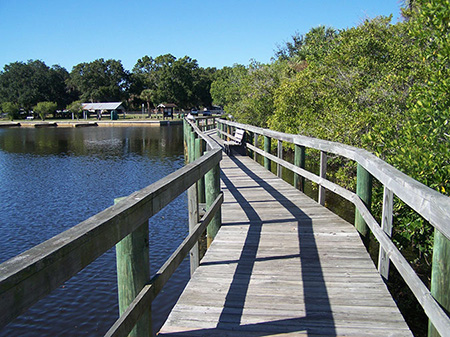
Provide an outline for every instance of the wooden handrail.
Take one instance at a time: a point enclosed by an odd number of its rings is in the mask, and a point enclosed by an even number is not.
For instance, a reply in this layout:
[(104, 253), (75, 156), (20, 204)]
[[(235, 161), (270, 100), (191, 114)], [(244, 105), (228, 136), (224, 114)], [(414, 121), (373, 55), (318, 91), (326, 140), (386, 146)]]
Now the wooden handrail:
[[(5, 262), (0, 265), (0, 328), (6, 325), (38, 301), (72, 277), (136, 229), (200, 179), (217, 167), (222, 157), (221, 149), (214, 147), (198, 159), (149, 186), (126, 197), (116, 204), (58, 235)], [(202, 220), (202, 224), (207, 225), (211, 213), (215, 214), (222, 203), (223, 198), (217, 201), (209, 211), (207, 219)], [(189, 238), (193, 237), (192, 233)]]
[(385, 186), (389, 188), (392, 192), (428, 221), (448, 239), (450, 239), (450, 199), (446, 196), (430, 188), (401, 172), (366, 150), (339, 143), (298, 135), (288, 134), (225, 120), (219, 118), (217, 122), (239, 128), (242, 128), (250, 132), (298, 145), (338, 155), (354, 161), (361, 165)]
[[(339, 143), (312, 138), (299, 135), (288, 134), (230, 121), (218, 119), (218, 132), (222, 135), (228, 136), (223, 125), (246, 130), (254, 134), (264, 136), (266, 140), (274, 139), (321, 151), (321, 154), (332, 153), (354, 161), (360, 165), (383, 184), (389, 200), (383, 203), (383, 213), (391, 205), (393, 193), (427, 220), (448, 240), (450, 239), (450, 198), (420, 183), (396, 169), (371, 153), (365, 150)], [(446, 336), (450, 330), (450, 318), (428, 289), (423, 283), (386, 233), (376, 221), (367, 207), (358, 195), (326, 179), (325, 174), (317, 175), (290, 163), (277, 156), (272, 155), (267, 149), (263, 150), (247, 142), (245, 146), (250, 150), (264, 157), (268, 161), (272, 161), (317, 184), (322, 188), (326, 188), (353, 203), (380, 244), (381, 251), (379, 264), (381, 264), (381, 257), (392, 261), (403, 278), (415, 296), (436, 329), (442, 336)], [(380, 271), (385, 276), (387, 266), (383, 265)], [(391, 217), (391, 211), (387, 210)], [(321, 160), (322, 164), (327, 161)], [(266, 168), (271, 166), (265, 164)]]

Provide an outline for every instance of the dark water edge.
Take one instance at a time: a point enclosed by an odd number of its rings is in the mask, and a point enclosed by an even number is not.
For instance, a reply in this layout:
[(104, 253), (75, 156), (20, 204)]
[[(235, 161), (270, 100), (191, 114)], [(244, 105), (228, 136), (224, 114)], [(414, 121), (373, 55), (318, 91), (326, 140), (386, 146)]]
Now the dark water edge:
[[(2, 207), (0, 214), (0, 263), (54, 236), (112, 205), (114, 198), (127, 195), (152, 183), (183, 166), (182, 128), (178, 126), (158, 127), (130, 127), (65, 129), (10, 129), (0, 130), (0, 203)], [(70, 280), (58, 288), (0, 331), (0, 336), (99, 336), (104, 334), (118, 317), (117, 290), (114, 247)], [(182, 241), (188, 232), (187, 207), (186, 194), (182, 195), (150, 219), (150, 267), (152, 274), (160, 267)], [(184, 261), (178, 270), (154, 302), (152, 308), (153, 323), (156, 332), (163, 323), (189, 278), (189, 261)]]

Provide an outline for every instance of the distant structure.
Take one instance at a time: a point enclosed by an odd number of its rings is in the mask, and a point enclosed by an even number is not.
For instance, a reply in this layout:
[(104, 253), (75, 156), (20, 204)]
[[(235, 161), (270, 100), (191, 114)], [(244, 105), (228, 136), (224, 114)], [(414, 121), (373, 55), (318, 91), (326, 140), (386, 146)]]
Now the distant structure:
[(100, 103), (82, 103), (83, 109), (83, 119), (87, 119), (89, 113), (95, 113), (98, 119), (101, 119), (102, 113), (106, 112), (110, 114), (111, 119), (114, 120), (118, 119), (118, 113), (124, 113), (126, 109), (122, 106), (122, 102), (104, 102)]
[(175, 107), (176, 109), (177, 105), (173, 103), (163, 103), (165, 104), (160, 104), (157, 106), (158, 112), (162, 113), (164, 118), (168, 117), (173, 118), (175, 111)]

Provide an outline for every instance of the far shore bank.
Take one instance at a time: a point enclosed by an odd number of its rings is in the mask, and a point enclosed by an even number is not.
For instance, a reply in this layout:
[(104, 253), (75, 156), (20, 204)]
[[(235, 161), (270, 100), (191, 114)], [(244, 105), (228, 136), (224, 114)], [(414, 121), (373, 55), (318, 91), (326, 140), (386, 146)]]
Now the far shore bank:
[(182, 119), (164, 120), (137, 120), (106, 120), (102, 121), (94, 120), (90, 121), (84, 120), (53, 120), (41, 121), (37, 120), (29, 121), (31, 120), (12, 121), (14, 122), (6, 121), (0, 121), (0, 128), (15, 127), (43, 128), (48, 127), (110, 127), (133, 126), (152, 126), (173, 125), (182, 124)]

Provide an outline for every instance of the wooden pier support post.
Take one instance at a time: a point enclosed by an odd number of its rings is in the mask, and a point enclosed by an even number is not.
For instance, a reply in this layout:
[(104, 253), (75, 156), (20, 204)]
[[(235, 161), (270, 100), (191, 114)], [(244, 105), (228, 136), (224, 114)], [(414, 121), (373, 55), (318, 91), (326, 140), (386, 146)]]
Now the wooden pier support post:
[[(384, 231), (390, 238), (392, 234), (393, 220), (393, 200), (394, 196), (393, 192), (384, 186), (383, 200), (382, 217), (382, 222), (381, 226)], [(380, 244), (379, 251), (378, 268), (380, 275), (386, 280), (388, 280), (389, 272), (389, 266), (390, 262), (386, 252)]]
[[(253, 144), (254, 134), (253, 132), (247, 131), (246, 134), (245, 138), (245, 142), (248, 143)], [(254, 156), (254, 152), (252, 150), (248, 149), (247, 150), (247, 155), (251, 158), (255, 157)]]
[[(206, 204), (206, 208), (209, 209), (215, 200), (218, 196), (220, 192), (220, 168), (219, 163), (210, 170), (210, 171), (206, 173), (205, 178)], [(221, 211), (219, 210), (211, 221), (207, 228), (207, 247), (209, 247), (221, 226)]]
[[(321, 151), (320, 156), (320, 177), (326, 179), (327, 163), (327, 153), (323, 151)], [(318, 201), (320, 205), (324, 206), (325, 204), (325, 198), (326, 190), (323, 186), (319, 186)]]
[[(283, 150), (282, 145), (282, 141), (280, 140), (278, 140), (277, 145), (277, 157), (280, 159), (282, 159), (283, 155), (282, 157)], [(277, 163), (277, 176), (280, 178), (282, 178), (282, 167), (281, 165)]]
[(184, 143), (183, 141), (184, 149), (184, 153), (185, 163), (188, 163), (188, 133), (189, 135), (188, 131), (189, 125), (185, 118), (184, 120), (183, 118), (183, 137)]
[[(116, 257), (118, 290), (119, 312), (121, 316), (129, 305), (136, 297), (145, 285), (149, 283), (150, 279), (149, 244), (149, 234), (148, 221), (146, 221), (135, 230), (116, 244)], [(151, 322), (151, 307), (149, 307), (135, 326), (129, 335), (134, 337), (145, 336), (153, 336)], [(116, 205), (122, 198), (117, 198), (113, 201)]]
[[(305, 167), (305, 147), (296, 144), (295, 146), (294, 161), (294, 165), (304, 169)], [(305, 178), (296, 173), (294, 173), (294, 187), (298, 189), (304, 193)]]
[[(253, 133), (253, 144), (257, 149), (258, 147), (258, 141), (259, 135), (257, 133)], [(253, 160), (257, 161), (257, 154), (255, 151), (253, 154)]]
[[(434, 241), (432, 263), (431, 286), (431, 293), (433, 296), (446, 312), (448, 315), (450, 312), (450, 287), (449, 283), (450, 277), (450, 241), (441, 233), (435, 228), (434, 237)], [(428, 330), (428, 337), (438, 337), (440, 335), (431, 323), (429, 323)]]
[[(367, 207), (370, 212), (371, 208), (372, 188), (372, 175), (359, 164), (357, 166), (357, 182), (356, 193), (361, 199)], [(358, 210), (355, 210), (355, 227), (364, 238), (368, 238), (368, 227)]]
[[(220, 122), (219, 127), (222, 132), (225, 132), (226, 129), (226, 125), (222, 123), (221, 124)], [(222, 133), (220, 133), (220, 138), (223, 140), (225, 140), (225, 135)]]
[[(271, 138), (267, 136), (264, 136), (264, 151), (268, 153), (270, 153), (271, 149)], [(270, 171), (271, 169), (271, 162), (269, 158), (265, 157), (264, 158), (264, 168)]]
[[(189, 232), (192, 232), (199, 220), (199, 198), (200, 181), (189, 187), (187, 191), (188, 203)], [(189, 163), (200, 157), (203, 153), (200, 148), (202, 139), (196, 137), (196, 134), (193, 129), (189, 126), (189, 133), (188, 137), (189, 143), (188, 151), (189, 157)], [(199, 252), (199, 246), (197, 242), (191, 250), (189, 255), (190, 257), (190, 270), (191, 276), (199, 266), (200, 255)], [(204, 182), (203, 184), (203, 192), (204, 190)]]
[[(206, 149), (206, 145), (205, 141), (201, 138), (199, 137), (195, 139), (195, 159), (197, 159), (201, 157), (202, 156)], [(200, 203), (204, 203), (206, 202), (205, 195), (205, 178), (203, 177), (198, 181), (197, 185), (198, 195), (198, 202)]]

